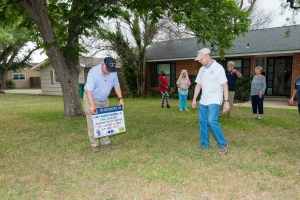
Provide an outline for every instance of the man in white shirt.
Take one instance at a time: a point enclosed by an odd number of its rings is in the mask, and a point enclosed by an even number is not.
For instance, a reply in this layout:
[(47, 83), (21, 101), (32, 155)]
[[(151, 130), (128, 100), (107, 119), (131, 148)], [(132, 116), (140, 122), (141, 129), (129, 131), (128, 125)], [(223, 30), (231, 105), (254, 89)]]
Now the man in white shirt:
[(215, 138), (216, 138), (219, 149), (219, 154), (225, 154), (228, 150), (228, 146), (220, 125), (218, 119), (220, 106), (223, 101), (223, 94), (225, 99), (224, 102), (224, 107), (225, 111), (228, 111), (230, 107), (228, 97), (228, 89), (227, 80), (224, 69), (221, 65), (211, 58), (210, 53), (210, 49), (204, 48), (199, 51), (195, 60), (204, 65), (200, 69), (196, 78), (196, 86), (194, 92), (194, 97), (192, 103), (192, 108), (196, 108), (196, 99), (199, 94), (201, 87), (202, 89), (202, 95), (198, 106), (198, 110), (200, 130), (201, 145), (196, 149), (202, 150), (206, 149), (210, 147), (209, 134), (211, 130)]

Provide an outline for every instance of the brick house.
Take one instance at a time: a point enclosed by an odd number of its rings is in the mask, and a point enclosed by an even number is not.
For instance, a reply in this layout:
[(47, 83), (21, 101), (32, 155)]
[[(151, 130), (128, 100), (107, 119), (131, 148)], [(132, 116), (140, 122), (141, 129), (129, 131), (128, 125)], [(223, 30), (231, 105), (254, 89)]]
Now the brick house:
[[(294, 82), (296, 77), (300, 76), (300, 25), (289, 26), (272, 28), (255, 30), (247, 32), (244, 36), (240, 36), (233, 41), (234, 46), (229, 50), (222, 61), (218, 53), (212, 51), (211, 56), (225, 68), (230, 60), (235, 62), (235, 68), (245, 76), (250, 76), (254, 74), (254, 68), (257, 66), (262, 66), (266, 77), (267, 84), (266, 95), (271, 96), (290, 96), (292, 91)], [(147, 93), (151, 93), (153, 90), (157, 90), (158, 82), (157, 80), (161, 70), (164, 70), (169, 79), (169, 87), (174, 87), (177, 79), (182, 69), (186, 69), (189, 74), (197, 74), (202, 65), (194, 60), (198, 51), (205, 47), (210, 48), (209, 45), (205, 46), (201, 44), (197, 44), (197, 38), (188, 38), (156, 43), (147, 49), (146, 61), (147, 63), (147, 73), (146, 77), (147, 87)]]

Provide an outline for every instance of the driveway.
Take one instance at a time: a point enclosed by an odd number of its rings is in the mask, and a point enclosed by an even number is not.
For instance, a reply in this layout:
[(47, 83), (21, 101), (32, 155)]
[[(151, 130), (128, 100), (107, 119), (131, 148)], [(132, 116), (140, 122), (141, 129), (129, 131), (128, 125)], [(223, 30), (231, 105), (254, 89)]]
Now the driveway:
[(13, 93), (28, 94), (42, 94), (42, 90), (40, 89), (12, 89), (8, 90), (2, 90), (6, 93)]

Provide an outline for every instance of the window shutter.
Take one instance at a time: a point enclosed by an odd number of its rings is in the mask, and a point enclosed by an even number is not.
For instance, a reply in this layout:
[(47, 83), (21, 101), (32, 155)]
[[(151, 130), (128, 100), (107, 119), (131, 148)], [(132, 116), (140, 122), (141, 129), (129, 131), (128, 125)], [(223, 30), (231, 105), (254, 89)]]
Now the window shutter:
[(53, 74), (54, 74), (52, 69), (51, 71), (50, 69), (50, 74), (51, 84), (54, 84), (53, 79), (54, 79)]
[(251, 60), (249, 59), (244, 59), (243, 61), (242, 72), (243, 76), (248, 77), (250, 76), (250, 69), (251, 65), (250, 67)]
[(153, 87), (158, 86), (158, 82), (156, 74), (156, 68), (155, 63), (150, 63), (151, 75), (151, 87)]
[(171, 62), (170, 67), (170, 86), (173, 87), (175, 86), (176, 80), (176, 62)]

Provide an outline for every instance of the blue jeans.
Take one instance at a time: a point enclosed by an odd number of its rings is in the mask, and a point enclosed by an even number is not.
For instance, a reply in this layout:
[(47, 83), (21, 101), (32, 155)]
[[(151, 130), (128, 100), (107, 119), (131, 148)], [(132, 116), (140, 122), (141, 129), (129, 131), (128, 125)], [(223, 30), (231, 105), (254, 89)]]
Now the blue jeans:
[(186, 110), (187, 108), (187, 94), (185, 95), (178, 93), (179, 97), (179, 109), (182, 110), (182, 109)]
[(201, 146), (205, 148), (209, 148), (210, 146), (209, 136), (210, 130), (212, 131), (213, 135), (217, 141), (218, 147), (223, 147), (227, 145), (227, 143), (218, 120), (220, 105), (216, 104), (205, 105), (199, 104), (198, 109), (199, 120), (200, 130)]

